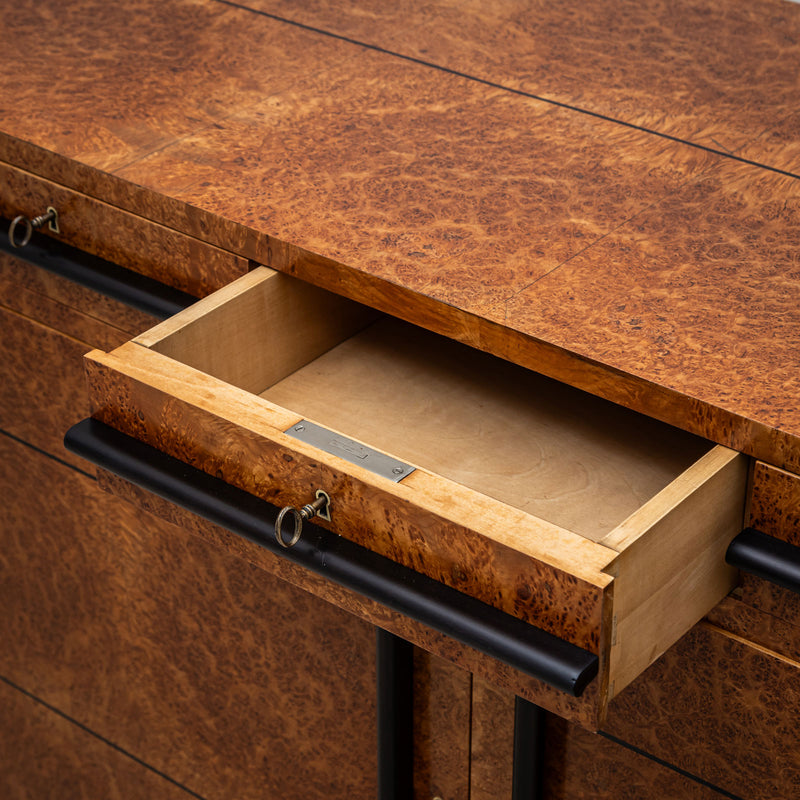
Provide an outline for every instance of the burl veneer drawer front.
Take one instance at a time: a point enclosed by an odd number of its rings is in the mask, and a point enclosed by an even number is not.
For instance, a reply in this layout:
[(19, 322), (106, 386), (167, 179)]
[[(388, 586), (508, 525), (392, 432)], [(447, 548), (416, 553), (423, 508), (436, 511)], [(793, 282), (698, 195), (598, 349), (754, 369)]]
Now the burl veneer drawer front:
[(800, 546), (800, 476), (795, 474), (759, 461), (754, 464), (749, 519), (749, 525), (765, 533), (796, 546)]
[[(52, 454), (81, 466), (86, 465), (63, 448), (63, 436), (66, 429), (88, 413), (82, 356), (93, 347), (112, 348), (156, 324), (160, 318), (78, 283), (64, 274), (97, 279), (88, 269), (83, 276), (77, 275), (80, 265), (66, 257), (63, 246), (42, 248), (39, 242), (32, 242), (22, 258), (0, 249), (0, 339), (3, 343), (0, 356), (0, 428)], [(145, 294), (142, 281), (137, 280), (135, 302), (162, 312), (185, 306), (188, 298), (154, 283), (150, 288), (159, 296)], [(120, 282), (117, 294), (124, 297), (130, 288)], [(110, 265), (104, 265), (101, 279), (108, 282)], [(177, 298), (181, 303), (165, 302)]]
[[(314, 518), (314, 524), (482, 604), (596, 657), (599, 673), (587, 693), (600, 716), (607, 702), (731, 590), (735, 574), (724, 562), (725, 548), (743, 524), (746, 461), (735, 453), (575, 391), (494, 358), (388, 318), (266, 268), (259, 269), (111, 353), (92, 352), (86, 359), (94, 419), (276, 506), (300, 508), (314, 500), (318, 489), (328, 494), (330, 521)], [(312, 444), (305, 437), (318, 426), (324, 430)], [(284, 519), (283, 540), (291, 539), (293, 526)], [(565, 687), (579, 695), (583, 685)]]
[[(43, 234), (198, 297), (211, 293), (247, 271), (247, 259), (182, 233), (14, 167), (0, 161), (0, 215), (10, 221), (20, 216), (32, 221), (52, 208), (57, 212), (57, 225), (45, 222), (38, 231)], [(26, 231), (26, 223), (20, 220), (14, 231), (15, 244), (22, 244)], [(8, 228), (4, 224), (3, 237)]]
[(756, 462), (753, 467), (747, 528), (733, 540), (727, 554), (728, 561), (743, 572), (742, 586), (744, 599), (756, 606), (766, 607), (773, 604), (777, 607), (786, 606), (783, 613), (797, 602), (790, 599), (788, 605), (780, 598), (788, 590), (796, 595), (800, 593), (800, 476), (761, 462)]

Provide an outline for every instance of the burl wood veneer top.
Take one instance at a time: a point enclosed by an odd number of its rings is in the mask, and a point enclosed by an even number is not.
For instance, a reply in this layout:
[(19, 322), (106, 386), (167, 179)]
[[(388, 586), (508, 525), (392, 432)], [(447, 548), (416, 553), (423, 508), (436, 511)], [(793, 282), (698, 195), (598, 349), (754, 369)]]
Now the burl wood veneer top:
[(6, 16), (0, 75), (0, 158), (135, 212), (782, 466), (800, 470), (800, 111), (800, 5), (782, 0), (623, 0), (578, 4), (459, 0), (380, 2), (257, 0), (133, 0), (122, 5), (93, 0), (67, 4), (38, 0)]

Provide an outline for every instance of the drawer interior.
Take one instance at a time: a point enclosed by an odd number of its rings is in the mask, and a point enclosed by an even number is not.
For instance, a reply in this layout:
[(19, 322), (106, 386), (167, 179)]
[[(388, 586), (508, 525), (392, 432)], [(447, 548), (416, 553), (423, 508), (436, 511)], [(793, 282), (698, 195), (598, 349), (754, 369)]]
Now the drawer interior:
[[(138, 340), (155, 350), (248, 391), (334, 431), (597, 542), (712, 448), (711, 443), (454, 341), (390, 317), (375, 317), (375, 313), (274, 272), (269, 280), (253, 281), (253, 287), (197, 314), (190, 310)], [(197, 306), (214, 304), (211, 297)]]
[(704, 441), (471, 348), (391, 318), (381, 319), (260, 393), (262, 397), (353, 438), (593, 540), (598, 541), (692, 464), (710, 446)]
[[(602, 702), (614, 696), (709, 611), (734, 585), (736, 574), (723, 560), (727, 545), (742, 526), (748, 462), (742, 455), (539, 375), (501, 359), (434, 334), (266, 268), (258, 268), (109, 354), (90, 354), (89, 383), (96, 415), (179, 456), (278, 506), (303, 504), (315, 489), (329, 490), (335, 507), (329, 527), (357, 543), (601, 655), (607, 668), (602, 679)], [(303, 419), (362, 444), (418, 468), (396, 481), (345, 455), (298, 440), (292, 432)]]

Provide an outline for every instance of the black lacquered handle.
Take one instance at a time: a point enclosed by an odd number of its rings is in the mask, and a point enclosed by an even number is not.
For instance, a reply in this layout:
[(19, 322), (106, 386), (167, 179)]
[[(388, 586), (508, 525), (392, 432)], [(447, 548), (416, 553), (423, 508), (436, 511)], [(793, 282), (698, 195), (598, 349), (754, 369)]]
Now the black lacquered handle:
[[(59, 275), (79, 284), (160, 319), (165, 319), (196, 302), (196, 298), (189, 294), (48, 237), (35, 237), (22, 248), (14, 248), (7, 235), (0, 235), (0, 249), (19, 259)], [(8, 220), (0, 220), (0, 230), (7, 231), (10, 224)]]
[(796, 593), (800, 593), (800, 548), (752, 528), (746, 528), (733, 539), (726, 553), (726, 562), (741, 570), (757, 576)]
[(256, 497), (184, 463), (95, 420), (87, 418), (66, 433), (65, 446), (73, 452), (107, 470), (315, 572), (530, 675), (568, 694), (579, 696), (598, 671), (598, 656), (559, 638), (312, 524), (305, 524), (302, 538), (290, 549), (281, 548), (275, 540), (275, 520), (279, 509)]

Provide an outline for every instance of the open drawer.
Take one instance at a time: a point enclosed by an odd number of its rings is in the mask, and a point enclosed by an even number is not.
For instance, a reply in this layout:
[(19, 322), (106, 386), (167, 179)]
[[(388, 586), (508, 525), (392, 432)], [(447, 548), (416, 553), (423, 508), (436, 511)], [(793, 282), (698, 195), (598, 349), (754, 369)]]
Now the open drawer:
[(587, 694), (600, 719), (607, 702), (681, 636), (733, 587), (735, 572), (723, 561), (727, 544), (742, 529), (746, 476), (745, 457), (452, 341), (395, 320), (266, 268), (259, 268), (110, 353), (92, 352), (86, 360), (94, 419), (274, 505), (303, 507), (322, 489), (330, 498), (330, 521), (314, 518), (314, 524), (597, 656), (600, 670)]

